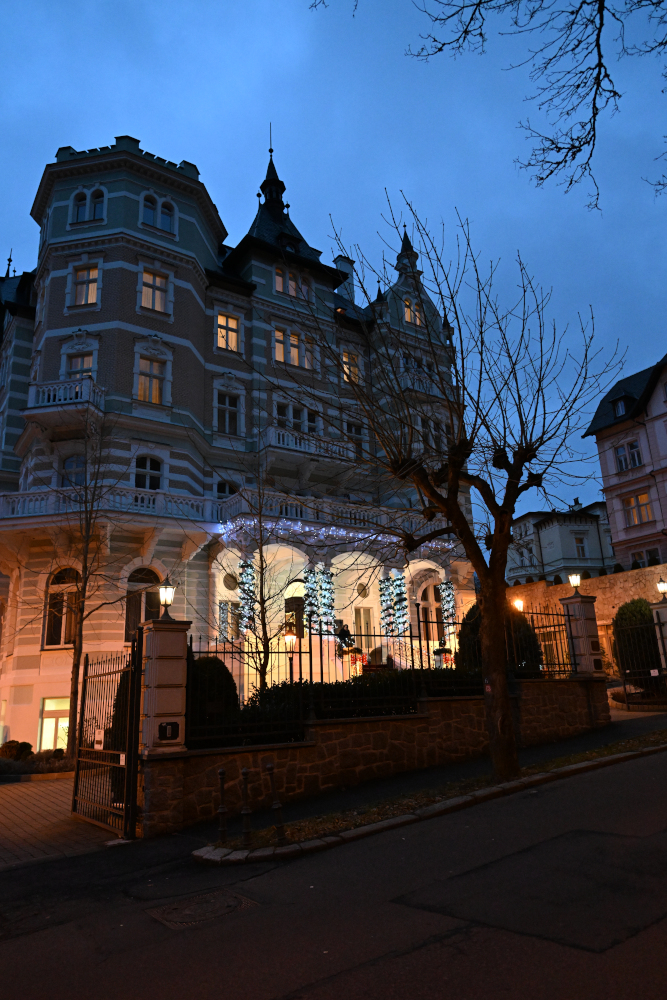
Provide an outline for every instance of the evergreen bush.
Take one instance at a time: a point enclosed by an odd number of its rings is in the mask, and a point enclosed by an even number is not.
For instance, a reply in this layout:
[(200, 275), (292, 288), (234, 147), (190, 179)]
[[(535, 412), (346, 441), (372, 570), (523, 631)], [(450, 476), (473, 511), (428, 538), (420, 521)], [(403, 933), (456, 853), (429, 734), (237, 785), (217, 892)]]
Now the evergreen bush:
[[(523, 674), (530, 673), (539, 673), (543, 660), (542, 650), (536, 632), (524, 614), (509, 604), (506, 610), (505, 627), (508, 667), (509, 671)], [(458, 639), (459, 644), (455, 654), (455, 671), (467, 674), (480, 672), (482, 667), (480, 637), (481, 610), (477, 602), (469, 608), (462, 621)]]
[(612, 621), (614, 641), (614, 654), (619, 667), (627, 682), (643, 691), (654, 686), (655, 678), (651, 677), (650, 670), (660, 670), (661, 661), (657, 635), (650, 603), (641, 597), (621, 604)]

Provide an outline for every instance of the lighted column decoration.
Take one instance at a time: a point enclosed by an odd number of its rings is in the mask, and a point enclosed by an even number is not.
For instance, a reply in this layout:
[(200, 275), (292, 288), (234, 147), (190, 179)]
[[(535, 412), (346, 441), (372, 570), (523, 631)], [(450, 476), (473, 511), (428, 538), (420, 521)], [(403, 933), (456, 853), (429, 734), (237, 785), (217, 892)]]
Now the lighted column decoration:
[(379, 583), (380, 605), (380, 622), (382, 634), (386, 637), (391, 636), (395, 634), (394, 612), (394, 582), (390, 576), (380, 579)]
[(335, 612), (334, 591), (333, 574), (331, 570), (321, 565), (318, 572), (318, 586), (319, 612), (323, 634), (334, 634), (335, 628)]
[(240, 560), (239, 565), (239, 588), (241, 600), (240, 604), (239, 625), (241, 634), (253, 629), (256, 600), (255, 566), (251, 560)]
[(456, 609), (455, 592), (453, 584), (449, 581), (445, 581), (440, 586), (440, 592), (442, 617), (445, 643), (447, 642), (455, 630), (456, 620)]
[(408, 607), (407, 595), (405, 581), (405, 576), (401, 573), (396, 576), (393, 581), (393, 594), (394, 624), (395, 632), (398, 636), (407, 634), (409, 628)]
[(313, 632), (319, 632), (320, 608), (318, 589), (318, 573), (314, 568), (308, 567), (304, 573), (304, 618), (306, 623), (310, 622)]

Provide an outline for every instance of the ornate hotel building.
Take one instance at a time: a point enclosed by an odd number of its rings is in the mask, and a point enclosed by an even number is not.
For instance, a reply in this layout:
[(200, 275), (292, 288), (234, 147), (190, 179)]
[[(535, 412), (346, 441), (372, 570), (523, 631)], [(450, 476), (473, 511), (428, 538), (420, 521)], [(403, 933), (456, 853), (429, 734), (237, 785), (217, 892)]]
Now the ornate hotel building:
[[(356, 304), (352, 262), (342, 255), (327, 265), (297, 230), (282, 197), (285, 189), (271, 158), (253, 223), (236, 247), (228, 245), (226, 228), (194, 164), (171, 162), (141, 150), (139, 141), (124, 135), (109, 146), (85, 151), (62, 147), (44, 171), (30, 215), (41, 229), (36, 269), (0, 279), (1, 362), (0, 369), (0, 586), (2, 633), (0, 738), (26, 740), (37, 749), (62, 744), (67, 719), (75, 600), (83, 573), (89, 576), (83, 652), (123, 651), (139, 621), (159, 613), (155, 586), (169, 575), (177, 587), (172, 616), (192, 620), (194, 636), (232, 638), (240, 601), (238, 561), (254, 559), (258, 519), (270, 533), (266, 546), (274, 575), (289, 585), (276, 590), (286, 602), (303, 596), (303, 577), (310, 566), (332, 571), (336, 620), (354, 632), (380, 633), (380, 580), (403, 574), (413, 623), (417, 601), (430, 611), (430, 639), (437, 640), (437, 586), (447, 578), (454, 583), (461, 612), (474, 598), (471, 569), (453, 540), (442, 539), (405, 557), (377, 535), (380, 526), (394, 522), (406, 505), (406, 496), (383, 494), (358, 459), (361, 449), (371, 447), (363, 421), (355, 416), (346, 379), (364, 376), (369, 361), (359, 336), (360, 326), (373, 330), (373, 307)], [(397, 278), (377, 301), (412, 353), (418, 349), (421, 317), (414, 298), (414, 253), (406, 236), (396, 263)], [(344, 360), (343, 374), (325, 363), (316, 345), (315, 326)], [(87, 523), (88, 553), (82, 551), (87, 500), (95, 510)], [(302, 396), (298, 390), (300, 378), (310, 389)]]

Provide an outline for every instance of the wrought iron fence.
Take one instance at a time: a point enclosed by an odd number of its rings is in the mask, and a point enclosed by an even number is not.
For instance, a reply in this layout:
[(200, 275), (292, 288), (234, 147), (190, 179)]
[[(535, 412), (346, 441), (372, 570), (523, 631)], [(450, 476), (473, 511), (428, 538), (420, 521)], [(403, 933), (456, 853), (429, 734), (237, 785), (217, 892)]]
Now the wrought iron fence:
[(613, 627), (613, 654), (619, 668), (623, 684), (623, 699), (627, 705), (667, 705), (667, 676), (664, 665), (667, 661), (667, 637), (665, 633), (667, 622), (662, 620), (662, 614), (658, 612), (655, 621), (642, 624)]

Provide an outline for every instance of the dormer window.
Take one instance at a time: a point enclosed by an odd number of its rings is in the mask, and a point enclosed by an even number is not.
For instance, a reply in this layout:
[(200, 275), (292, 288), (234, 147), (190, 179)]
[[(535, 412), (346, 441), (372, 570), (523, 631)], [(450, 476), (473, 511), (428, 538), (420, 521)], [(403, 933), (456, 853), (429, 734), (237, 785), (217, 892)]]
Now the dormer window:
[(295, 252), (294, 246), (290, 244), (287, 244), (285, 247), (286, 251), (293, 253)]
[(626, 414), (626, 404), (624, 399), (619, 399), (614, 401), (613, 408), (614, 416), (618, 418)]

